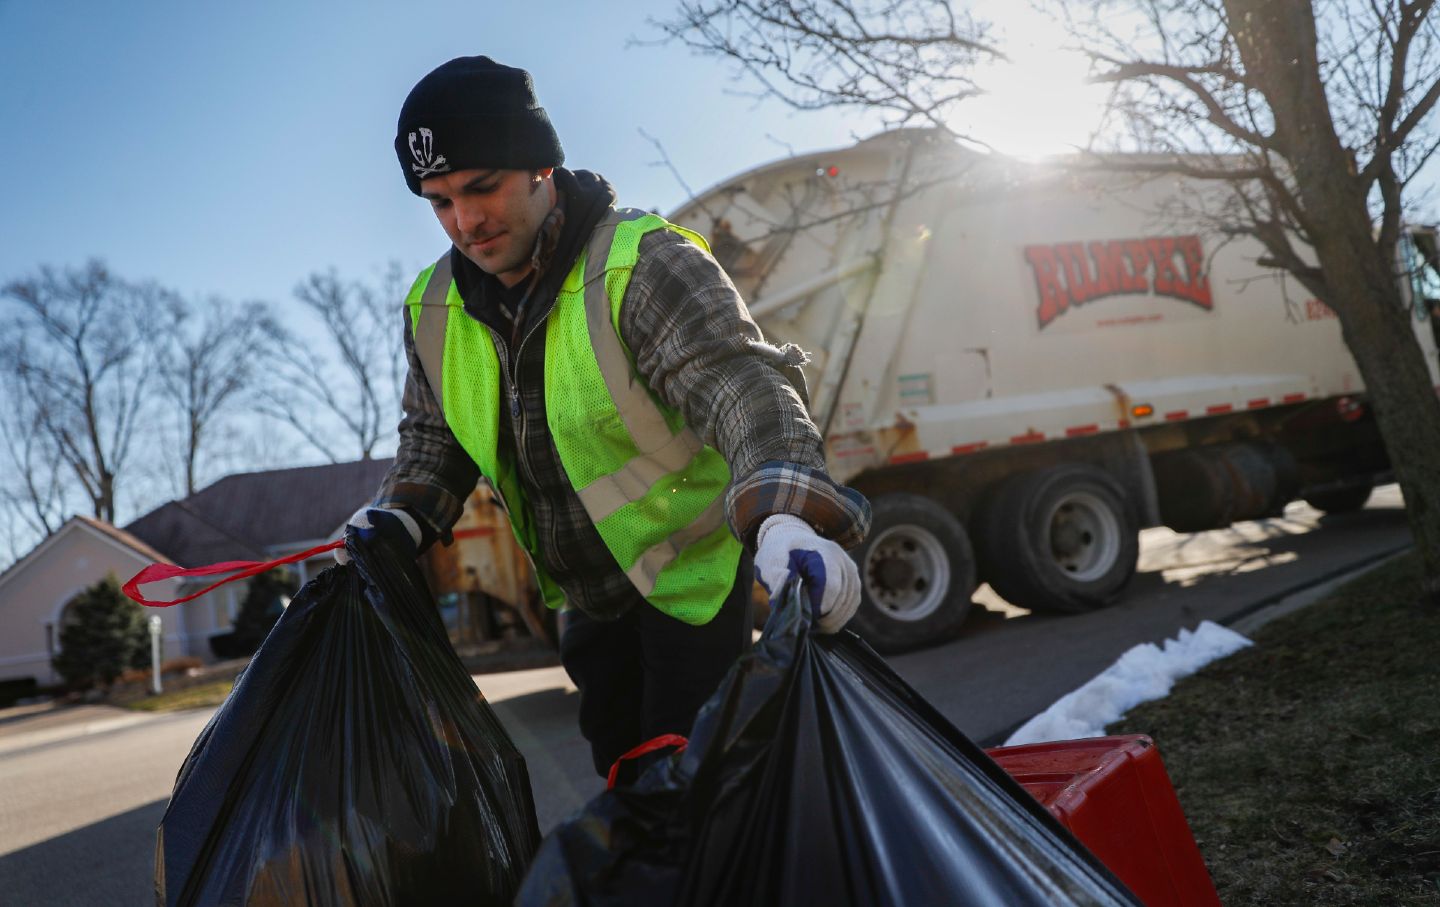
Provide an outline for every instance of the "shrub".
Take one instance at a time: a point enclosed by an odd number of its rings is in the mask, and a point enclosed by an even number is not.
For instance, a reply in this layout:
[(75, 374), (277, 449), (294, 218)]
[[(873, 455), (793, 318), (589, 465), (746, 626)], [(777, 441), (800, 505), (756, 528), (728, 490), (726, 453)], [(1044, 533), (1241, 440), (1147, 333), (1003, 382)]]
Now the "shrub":
[(281, 567), (256, 576), (249, 581), (247, 594), (237, 614), (233, 631), (233, 643), (237, 652), (242, 655), (252, 654), (261, 645), (291, 597), (298, 591), (299, 584), (296, 576), (291, 570)]
[(72, 689), (88, 689), (98, 685), (107, 689), (128, 668), (140, 668), (148, 664), (150, 656), (150, 634), (144, 609), (123, 595), (117, 577), (110, 575), (79, 593), (66, 607), (59, 635), (60, 652), (51, 660), (55, 669)]

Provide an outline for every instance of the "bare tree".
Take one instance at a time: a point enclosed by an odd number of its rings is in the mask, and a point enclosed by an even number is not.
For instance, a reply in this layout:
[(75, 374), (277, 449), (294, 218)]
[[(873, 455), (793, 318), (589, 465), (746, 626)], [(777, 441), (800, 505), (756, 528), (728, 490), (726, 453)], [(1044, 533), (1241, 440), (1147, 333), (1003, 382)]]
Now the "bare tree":
[(226, 417), (240, 412), (249, 394), (257, 389), (264, 367), (262, 360), (279, 340), (282, 332), (264, 303), (254, 302), (236, 306), (223, 299), (211, 298), (202, 303), (202, 315), (172, 299), (168, 336), (156, 372), (158, 390), (180, 419), (184, 495), (195, 494), (199, 467)]
[(378, 443), (398, 424), (405, 366), (397, 335), (401, 321), (401, 304), (407, 286), (401, 266), (392, 262), (375, 284), (343, 280), (334, 272), (312, 274), (295, 288), (296, 298), (320, 321), (320, 332), (287, 332), (275, 347), (269, 383), (261, 395), (260, 411), (288, 425), (333, 463), (345, 458), (346, 444), (331, 430), (335, 421), (343, 428), (339, 433), (363, 459), (369, 459)]
[[(1411, 184), (1438, 144), (1429, 117), (1440, 94), (1440, 30), (1433, 14), (1434, 0), (1370, 0), (1364, 3), (1312, 0), (1071, 0), (1067, 9), (1095, 15), (1074, 18), (1074, 28), (1096, 62), (1098, 77), (1117, 86), (1115, 112), (1124, 129), (1100, 151), (1150, 151), (1145, 158), (1099, 154), (1100, 165), (1135, 172), (1174, 174), (1223, 186), (1222, 203), (1196, 212), (1234, 234), (1252, 236), (1264, 246), (1271, 266), (1281, 268), (1337, 314), (1348, 347), (1356, 360), (1407, 505), (1409, 520), (1425, 566), (1425, 596), (1440, 603), (1440, 479), (1431, 462), (1440, 444), (1440, 407), (1413, 330), (1411, 301), (1400, 287), (1405, 271), (1400, 254)], [(1118, 9), (1130, 11), (1124, 33), (1112, 26)]]
[(773, 97), (801, 111), (843, 107), (881, 111), (888, 125), (923, 125), (935, 127), (982, 146), (978, 138), (954, 132), (946, 116), (956, 104), (981, 92), (971, 73), (979, 61), (1004, 58), (991, 39), (989, 26), (947, 0), (680, 0), (675, 18), (652, 23), (671, 39), (697, 51), (731, 61), (738, 73), (757, 83), (760, 95)]
[(0, 413), (0, 434), (7, 462), (4, 485), (0, 487), (0, 501), (10, 522), (12, 557), (19, 557), (17, 549), (21, 538), (45, 537), (58, 528), (65, 518), (66, 498), (61, 464), (38, 412), (24, 402), (23, 386), (16, 374), (0, 371), (0, 387), (4, 388), (3, 398), (16, 403)]
[[(164, 304), (164, 291), (152, 285), (129, 284), (115, 277), (99, 262), (93, 260), (82, 267), (57, 270), (45, 266), (34, 276), (15, 280), (0, 288), (0, 297), (11, 301), (13, 314), (0, 350), (0, 365), (18, 392), (16, 402), (20, 429), (43, 437), (44, 455), (56, 457), (81, 485), (97, 518), (114, 522), (117, 490), (132, 450), (153, 365), (153, 345), (141, 319)], [(20, 457), (33, 461), (41, 448), (22, 445)], [(41, 488), (30, 502), (53, 500), (50, 491)]]

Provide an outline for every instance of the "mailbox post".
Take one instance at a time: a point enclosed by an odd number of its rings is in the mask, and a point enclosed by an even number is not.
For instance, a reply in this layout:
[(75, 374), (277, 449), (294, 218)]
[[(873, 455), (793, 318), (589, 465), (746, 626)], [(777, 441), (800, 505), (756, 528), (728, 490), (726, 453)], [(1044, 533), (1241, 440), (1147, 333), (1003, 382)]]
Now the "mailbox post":
[(160, 616), (152, 614), (148, 619), (151, 642), (152, 666), (152, 679), (151, 690), (156, 695), (162, 692), (161, 677), (161, 638), (162, 622)]

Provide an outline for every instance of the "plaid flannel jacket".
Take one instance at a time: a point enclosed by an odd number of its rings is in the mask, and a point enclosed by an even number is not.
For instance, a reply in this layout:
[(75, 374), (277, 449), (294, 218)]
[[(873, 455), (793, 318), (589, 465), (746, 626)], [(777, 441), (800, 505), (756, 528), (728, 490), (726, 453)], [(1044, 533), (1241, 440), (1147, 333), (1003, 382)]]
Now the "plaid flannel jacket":
[[(869, 504), (859, 493), (834, 483), (826, 474), (822, 440), (796, 391), (776, 367), (796, 350), (783, 351), (766, 342), (728, 277), (709, 254), (671, 231), (659, 230), (645, 235), (621, 309), (620, 331), (640, 373), (660, 399), (678, 409), (703, 442), (717, 449), (729, 464), (733, 479), (725, 497), (726, 515), (733, 532), (752, 550), (760, 523), (769, 515), (786, 512), (805, 519), (821, 534), (849, 548), (865, 538), (870, 518)], [(522, 406), (519, 417), (508, 418), (512, 408), (502, 405), (500, 444), (516, 453), (527, 501), (535, 517), (542, 563), (565, 592), (568, 604), (602, 620), (619, 616), (642, 600), (610, 554), (564, 474), (555, 445), (544, 428), (543, 330), (528, 330), (515, 368)], [(399, 451), (377, 497), (376, 506), (406, 507), (446, 541), (480, 472), (449, 429), (416, 355), (406, 312), (403, 344), (410, 370), (403, 393)], [(499, 400), (508, 400), (510, 376), (506, 373)], [(522, 422), (526, 443), (516, 450)]]

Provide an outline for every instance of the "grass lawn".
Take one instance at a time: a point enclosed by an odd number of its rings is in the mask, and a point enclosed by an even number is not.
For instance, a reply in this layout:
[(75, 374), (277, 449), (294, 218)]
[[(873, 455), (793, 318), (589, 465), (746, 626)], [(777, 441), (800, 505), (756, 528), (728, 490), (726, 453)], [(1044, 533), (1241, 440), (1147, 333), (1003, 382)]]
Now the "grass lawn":
[(1253, 638), (1256, 644), (1178, 683), (1168, 698), (1139, 706), (1107, 733), (1146, 733), (1155, 739), (1224, 905), (1440, 905), (1440, 610), (1418, 604), (1418, 563), (1413, 554), (1391, 562), (1314, 605), (1262, 627)]
[(213, 707), (221, 704), (233, 687), (234, 680), (220, 680), (170, 693), (164, 693), (125, 703), (126, 708), (142, 711), (170, 711), (202, 707)]

